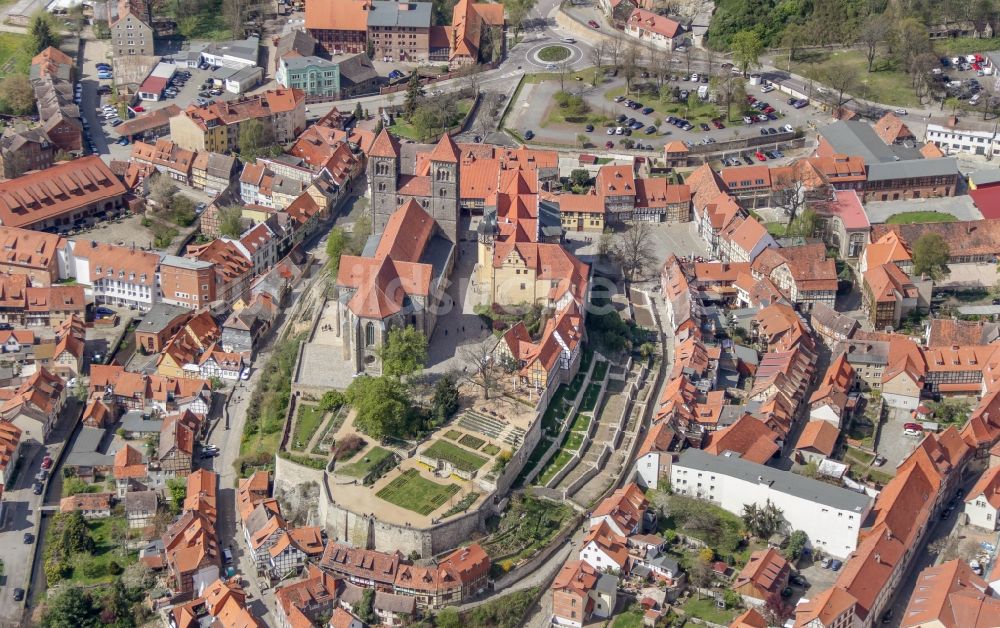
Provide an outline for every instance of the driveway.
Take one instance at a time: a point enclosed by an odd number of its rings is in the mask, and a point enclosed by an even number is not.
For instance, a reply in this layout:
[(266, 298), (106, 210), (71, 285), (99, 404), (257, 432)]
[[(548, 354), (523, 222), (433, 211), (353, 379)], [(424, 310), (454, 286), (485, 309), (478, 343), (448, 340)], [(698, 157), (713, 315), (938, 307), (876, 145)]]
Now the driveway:
[(878, 448), (878, 452), (885, 457), (887, 461), (883, 468), (890, 472), (894, 469), (907, 457), (912, 453), (921, 441), (922, 437), (907, 436), (903, 432), (903, 424), (913, 421), (910, 411), (898, 408), (889, 408), (886, 420), (881, 427)]

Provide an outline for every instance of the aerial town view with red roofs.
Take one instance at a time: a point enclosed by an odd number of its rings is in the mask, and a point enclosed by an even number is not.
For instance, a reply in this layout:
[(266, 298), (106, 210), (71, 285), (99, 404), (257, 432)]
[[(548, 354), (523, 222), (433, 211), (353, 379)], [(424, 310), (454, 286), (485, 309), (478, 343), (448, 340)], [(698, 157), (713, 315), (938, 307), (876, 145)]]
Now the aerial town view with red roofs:
[(178, 0), (13, 0), (0, 7), (0, 605), (0, 626), (223, 628), (467, 627), (1000, 628), (1000, 169), (999, 0), (972, 3), (558, 0)]

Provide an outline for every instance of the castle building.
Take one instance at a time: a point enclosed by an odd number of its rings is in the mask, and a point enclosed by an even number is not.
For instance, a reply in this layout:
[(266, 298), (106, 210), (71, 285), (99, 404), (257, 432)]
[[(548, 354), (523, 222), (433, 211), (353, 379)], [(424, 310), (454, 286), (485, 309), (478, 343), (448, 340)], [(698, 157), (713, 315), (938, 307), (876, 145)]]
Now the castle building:
[(560, 311), (572, 300), (582, 309), (585, 301), (589, 277), (589, 267), (558, 243), (541, 241), (540, 230), (537, 171), (531, 170), (502, 170), (494, 207), (486, 207), (478, 232), (476, 280), (487, 287), (493, 304), (504, 306), (525, 306), (537, 304)]
[(409, 199), (387, 219), (373, 253), (361, 256), (342, 255), (336, 284), (338, 298), (336, 323), (338, 335), (343, 339), (344, 359), (352, 361), (356, 372), (376, 375), (381, 373), (380, 348), (384, 346), (390, 329), (413, 326), (430, 339), (433, 333), (440, 304), (446, 289), (446, 280), (454, 265), (456, 247), (430, 215), (414, 199)]
[(370, 183), (373, 233), (383, 233), (391, 216), (409, 200), (413, 200), (431, 216), (447, 239), (454, 243), (458, 243), (458, 231), (460, 220), (460, 150), (450, 136), (444, 135), (429, 156), (429, 168), (426, 174), (405, 175), (400, 172), (400, 148), (397, 140), (384, 129), (372, 144), (368, 161), (368, 178)]

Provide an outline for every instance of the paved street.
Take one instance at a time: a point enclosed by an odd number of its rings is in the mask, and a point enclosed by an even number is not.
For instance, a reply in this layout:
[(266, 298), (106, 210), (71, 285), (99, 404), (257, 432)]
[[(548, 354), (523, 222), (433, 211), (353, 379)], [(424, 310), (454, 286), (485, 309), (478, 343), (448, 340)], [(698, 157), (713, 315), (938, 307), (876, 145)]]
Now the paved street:
[[(250, 582), (248, 590), (253, 597), (249, 604), (250, 611), (269, 625), (275, 625), (273, 591), (262, 593), (256, 578), (252, 561), (247, 554), (242, 529), (237, 519), (235, 508), (236, 490), (238, 479), (233, 464), (240, 455), (240, 443), (246, 417), (247, 405), (252, 392), (257, 385), (262, 371), (273, 351), (275, 341), (291, 321), (289, 317), (297, 313), (296, 307), (308, 290), (314, 292), (313, 297), (324, 284), (322, 273), (317, 273), (310, 279), (302, 282), (293, 290), (288, 303), (281, 311), (281, 318), (262, 349), (255, 358), (249, 380), (238, 382), (228, 407), (229, 422), (227, 426), (225, 416), (219, 418), (210, 435), (207, 443), (217, 446), (221, 452), (219, 456), (202, 460), (201, 465), (219, 472), (218, 509), (217, 532), (221, 545), (232, 550), (238, 571)], [(317, 268), (321, 268), (326, 258), (321, 234), (327, 231), (322, 228), (313, 238), (311, 251), (317, 258)]]

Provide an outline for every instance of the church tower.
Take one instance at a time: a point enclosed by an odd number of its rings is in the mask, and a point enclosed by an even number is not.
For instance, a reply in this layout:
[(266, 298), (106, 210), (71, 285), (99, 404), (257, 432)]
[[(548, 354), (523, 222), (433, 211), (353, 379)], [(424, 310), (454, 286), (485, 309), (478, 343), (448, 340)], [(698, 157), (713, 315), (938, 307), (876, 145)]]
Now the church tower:
[(453, 242), (457, 243), (460, 220), (460, 152), (456, 144), (449, 135), (445, 133), (430, 155), (430, 167), (431, 187), (430, 212), (446, 236)]
[(373, 233), (381, 233), (384, 229), (389, 218), (397, 210), (396, 194), (399, 176), (400, 151), (398, 142), (387, 130), (383, 129), (372, 145), (368, 158), (368, 180), (371, 187), (371, 216)]

